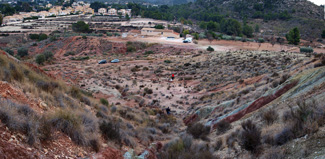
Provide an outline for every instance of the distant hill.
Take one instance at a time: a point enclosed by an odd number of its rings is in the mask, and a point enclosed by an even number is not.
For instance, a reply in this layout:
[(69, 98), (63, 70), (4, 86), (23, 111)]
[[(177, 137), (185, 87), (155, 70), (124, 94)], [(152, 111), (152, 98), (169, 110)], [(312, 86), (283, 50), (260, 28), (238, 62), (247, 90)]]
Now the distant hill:
[[(216, 7), (220, 9), (220, 13), (227, 16), (237, 19), (244, 20), (245, 18), (254, 20), (253, 22), (259, 23), (262, 27), (266, 34), (277, 34), (282, 36), (292, 28), (297, 26), (301, 31), (302, 37), (306, 39), (319, 38), (322, 30), (325, 29), (324, 16), (324, 11), (323, 7), (316, 5), (310, 1), (304, 0), (240, 0), (242, 1), (234, 0), (199, 0), (194, 4), (200, 6), (203, 8), (211, 8)], [(255, 19), (263, 19), (263, 21), (259, 21)]]
[(244, 22), (248, 22), (248, 24), (254, 27), (257, 23), (262, 31), (261, 35), (277, 35), (284, 36), (291, 29), (295, 27), (299, 28), (304, 39), (311, 39), (320, 38), (321, 33), (325, 25), (323, 17), (324, 17), (324, 9), (320, 6), (316, 5), (310, 1), (304, 0), (240, 0), (198, 0), (193, 3), (182, 4), (168, 7), (162, 6), (159, 8), (148, 8), (149, 12), (143, 15), (147, 17), (158, 19), (169, 20), (184, 18), (188, 20), (192, 20), (193, 22), (204, 21), (213, 21), (222, 24), (222, 19), (227, 18), (232, 18)]

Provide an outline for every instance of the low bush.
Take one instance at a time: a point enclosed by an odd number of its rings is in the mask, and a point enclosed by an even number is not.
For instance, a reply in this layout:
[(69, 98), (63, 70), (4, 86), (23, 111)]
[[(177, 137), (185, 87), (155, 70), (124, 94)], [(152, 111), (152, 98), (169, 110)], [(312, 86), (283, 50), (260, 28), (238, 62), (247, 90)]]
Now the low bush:
[(48, 51), (47, 51), (42, 54), (45, 56), (45, 60), (48, 61), (52, 59), (54, 55), (53, 54), (52, 52)]
[(36, 87), (37, 87), (47, 92), (52, 92), (57, 88), (59, 87), (58, 83), (54, 82), (47, 82), (40, 80), (36, 82)]
[(74, 86), (72, 86), (69, 91), (70, 95), (75, 98), (81, 98), (82, 94), (81, 96), (81, 92), (80, 89)]
[(136, 51), (136, 48), (133, 46), (127, 46), (127, 52), (132, 52)]
[(269, 149), (264, 155), (259, 158), (268, 159), (284, 159), (285, 157), (285, 155), (284, 155), (282, 150), (279, 148), (273, 148)]
[(99, 142), (93, 140), (99, 140), (96, 138), (97, 128), (97, 123), (96, 118), (86, 113), (67, 110), (60, 110), (58, 111), (57, 111), (49, 117), (49, 122), (53, 128), (62, 132), (66, 134), (70, 137), (72, 141), (79, 145), (86, 146), (93, 146), (93, 148), (97, 149), (95, 142)]
[(237, 130), (235, 131), (231, 133), (230, 132), (230, 136), (229, 134), (226, 139), (226, 143), (228, 147), (233, 148), (235, 144), (236, 141), (237, 143), (238, 139), (238, 135), (239, 131), (238, 133), (239, 130)]
[(113, 123), (111, 122), (103, 121), (101, 122), (99, 127), (101, 132), (103, 136), (106, 140), (111, 139), (109, 140), (114, 140), (120, 143), (121, 141), (121, 137), (119, 128), (118, 124)]
[(118, 110), (117, 109), (116, 106), (112, 106), (111, 108), (111, 112), (114, 113)]
[(17, 55), (21, 57), (29, 56), (28, 55), (28, 49), (24, 48), (19, 48), (17, 52)]
[(274, 110), (269, 110), (267, 111), (262, 114), (262, 119), (267, 125), (271, 125), (272, 124), (278, 119), (278, 115), (276, 111)]
[(75, 54), (75, 53), (70, 51), (64, 54), (64, 56), (76, 55)]
[(262, 38), (258, 38), (258, 42), (260, 43), (264, 43), (266, 41)]
[(9, 68), (11, 77), (8, 78), (12, 78), (17, 81), (23, 81), (24, 79), (24, 75), (21, 71), (21, 68), (17, 68), (15, 64), (11, 63), (9, 63)]
[(294, 135), (291, 128), (284, 128), (283, 130), (274, 136), (274, 143), (277, 145), (282, 145), (286, 143), (294, 138)]
[[(26, 135), (26, 142), (30, 145), (34, 145), (40, 139), (44, 139), (39, 137), (44, 136), (44, 131), (40, 131), (44, 128), (40, 123), (40, 117), (36, 115), (36, 114), (29, 106), (23, 105), (19, 105), (9, 100), (1, 100), (0, 103), (0, 118), (1, 122), (7, 126), (11, 131), (16, 131), (22, 133)], [(48, 139), (50, 138), (46, 138), (46, 140)]]
[(144, 92), (147, 94), (152, 94), (153, 92), (153, 90), (146, 87), (145, 89), (144, 87)]
[(198, 139), (199, 138), (205, 138), (210, 132), (210, 127), (207, 127), (200, 123), (196, 123), (192, 125), (189, 125), (187, 129), (187, 133), (191, 134), (194, 138)]
[(131, 68), (131, 72), (136, 72), (140, 71), (140, 67), (136, 65), (135, 67)]
[(222, 134), (226, 132), (230, 129), (231, 129), (231, 125), (228, 121), (224, 120), (223, 120), (217, 123), (217, 125), (216, 130), (217, 128), (217, 135), (218, 135)]
[(154, 52), (152, 51), (145, 51), (144, 55), (145, 53), (145, 55), (154, 54)]
[(29, 38), (33, 40), (38, 40), (39, 38), (39, 34), (29, 34)]
[(46, 60), (44, 55), (42, 54), (40, 54), (36, 56), (35, 61), (37, 64), (42, 65)]
[(181, 139), (176, 139), (178, 140), (174, 140), (168, 143), (164, 146), (164, 150), (162, 151), (157, 155), (158, 159), (183, 159), (197, 159), (195, 158), (204, 159), (216, 159), (216, 157), (211, 153), (206, 145), (207, 144), (195, 144), (188, 148), (185, 147), (185, 144), (183, 140)]
[(281, 76), (279, 83), (280, 85), (284, 83), (286, 80), (290, 78), (290, 75), (289, 74), (285, 74)]
[(250, 120), (246, 120), (248, 121), (244, 121), (241, 125), (243, 130), (241, 131), (240, 138), (240, 143), (243, 147), (245, 149), (255, 154), (259, 153), (260, 149), (261, 141), (261, 130)]
[(216, 151), (220, 150), (222, 146), (223, 142), (222, 143), (222, 139), (219, 138), (216, 142), (214, 149)]
[(9, 48), (5, 48), (4, 51), (13, 56), (14, 55), (14, 51)]
[(104, 106), (108, 106), (108, 104), (109, 104), (107, 100), (103, 98), (100, 99), (101, 104), (106, 105)]
[(207, 51), (211, 51), (210, 52), (214, 51), (214, 50), (210, 45), (207, 49)]
[(170, 60), (164, 60), (164, 63), (172, 63), (172, 61)]
[(232, 36), (224, 35), (221, 37), (223, 40), (232, 40), (234, 38)]
[(45, 34), (40, 34), (39, 37), (38, 41), (39, 40), (40, 41), (45, 40), (49, 37)]
[(313, 53), (314, 52), (313, 48), (309, 47), (302, 47), (301, 49), (300, 47), (300, 52), (303, 53)]
[(90, 106), (91, 106), (91, 101), (89, 100), (90, 99), (85, 96), (83, 96), (80, 98), (80, 102), (84, 103)]

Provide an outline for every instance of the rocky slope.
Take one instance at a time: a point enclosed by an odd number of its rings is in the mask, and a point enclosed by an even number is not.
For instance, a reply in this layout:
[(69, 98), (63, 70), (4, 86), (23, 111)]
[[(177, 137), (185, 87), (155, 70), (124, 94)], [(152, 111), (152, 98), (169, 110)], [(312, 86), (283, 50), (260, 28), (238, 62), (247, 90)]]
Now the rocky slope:
[[(0, 158), (62, 158), (66, 157), (77, 158), (81, 157), (98, 158), (162, 158), (269, 158), (273, 155), (279, 155), (275, 158), (290, 158), (301, 155), (311, 158), (324, 155), (323, 141), (325, 97), (324, 91), (325, 81), (325, 54), (289, 52), (257, 51), (240, 50), (208, 52), (198, 47), (164, 44), (154, 44), (135, 41), (114, 41), (104, 37), (89, 37), (85, 40), (77, 36), (50, 41), (44, 41), (29, 47), (31, 54), (23, 60), (32, 62), (33, 56), (50, 50), (55, 54), (52, 60), (39, 67), (35, 64), (23, 63), (1, 51), (0, 62), (0, 76), (2, 80), (0, 84), (0, 135)], [(98, 64), (98, 60), (119, 58), (119, 63)], [(172, 110), (170, 116), (164, 112), (168, 106)], [(175, 74), (175, 80), (170, 81), (171, 74)]]

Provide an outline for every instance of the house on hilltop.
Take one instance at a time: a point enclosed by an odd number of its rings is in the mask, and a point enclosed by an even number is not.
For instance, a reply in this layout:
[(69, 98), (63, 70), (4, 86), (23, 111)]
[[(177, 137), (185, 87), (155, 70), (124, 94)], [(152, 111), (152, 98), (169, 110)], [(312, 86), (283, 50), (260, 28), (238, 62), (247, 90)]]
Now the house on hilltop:
[(107, 10), (106, 8), (100, 8), (99, 10), (98, 8), (98, 13), (104, 15), (106, 14)]

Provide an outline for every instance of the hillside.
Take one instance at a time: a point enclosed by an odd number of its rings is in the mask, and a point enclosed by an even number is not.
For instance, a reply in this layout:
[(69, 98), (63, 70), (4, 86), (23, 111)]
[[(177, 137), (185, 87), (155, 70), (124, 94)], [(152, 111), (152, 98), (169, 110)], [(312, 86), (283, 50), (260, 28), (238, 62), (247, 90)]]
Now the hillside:
[(180, 20), (183, 18), (196, 22), (198, 26), (200, 21), (210, 21), (217, 22), (219, 26), (218, 32), (224, 32), (222, 28), (224, 23), (223, 19), (233, 18), (242, 22), (246, 22), (254, 28), (256, 24), (260, 26), (261, 33), (258, 36), (270, 35), (283, 36), (292, 28), (297, 27), (301, 30), (301, 37), (308, 40), (314, 40), (320, 37), (322, 30), (324, 29), (325, 23), (323, 18), (324, 14), (323, 7), (315, 5), (309, 1), (274, 0), (245, 0), (241, 1), (233, 0), (198, 0), (193, 3), (179, 5), (167, 7), (163, 6), (156, 8), (142, 9), (146, 11), (142, 14), (143, 16), (158, 19), (162, 19), (171, 21), (175, 19)]
[[(297, 46), (263, 43), (219, 40), (211, 42), (207, 40), (198, 40), (196, 44), (173, 40), (165, 40), (160, 37), (144, 37), (140, 38), (131, 36), (127, 38), (92, 34), (85, 34), (85, 36), (59, 36), (41, 41), (31, 40), (10, 42), (18, 35), (5, 37), (9, 42), (4, 44), (8, 53), (1, 50), (0, 66), (0, 158), (109, 158), (174, 159), (263, 158), (312, 158), (325, 156), (324, 134), (325, 126), (325, 61), (324, 48), (314, 48), (318, 53), (300, 53)], [(36, 64), (36, 57), (50, 54), (54, 55), (42, 63)], [(103, 60), (119, 59), (119, 63), (98, 64)], [(217, 51), (207, 51), (207, 46), (212, 46)], [(21, 57), (22, 47), (29, 52)], [(171, 109), (170, 114), (166, 113), (166, 108)], [(172, 73), (176, 78), (171, 81)]]
[[(0, 144), (0, 158), (77, 158), (84, 157), (122, 159), (123, 149), (134, 148), (134, 152), (138, 154), (148, 149), (153, 139), (157, 145), (161, 144), (158, 140), (167, 140), (172, 133), (170, 129), (177, 130), (173, 123), (177, 121), (174, 117), (164, 115), (162, 111), (154, 108), (150, 109), (145, 108), (141, 110), (123, 106), (106, 100), (104, 96), (96, 98), (89, 92), (67, 84), (51, 73), (47, 73), (35, 65), (28, 63), (24, 63), (20, 61), (0, 50), (0, 66), (1, 64), (0, 75), (1, 79), (0, 84), (0, 131), (1, 135)], [(150, 115), (161, 114), (158, 118), (151, 119)], [(162, 132), (168, 132), (167, 136)]]

